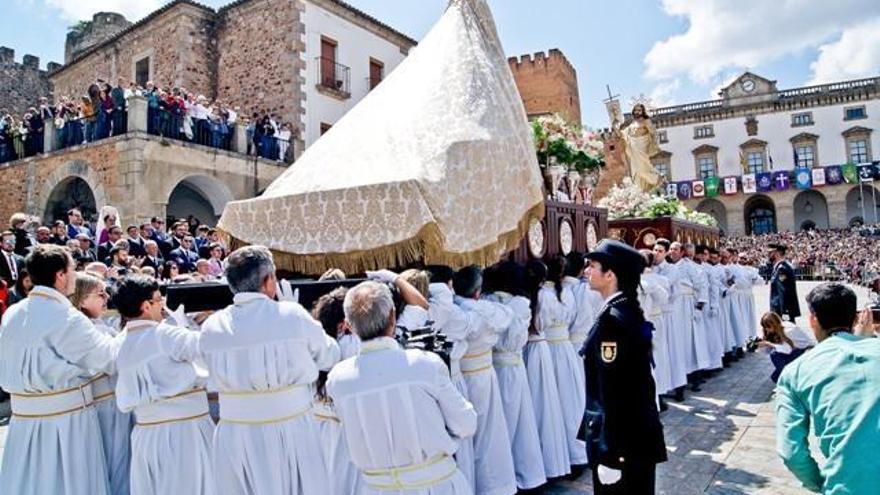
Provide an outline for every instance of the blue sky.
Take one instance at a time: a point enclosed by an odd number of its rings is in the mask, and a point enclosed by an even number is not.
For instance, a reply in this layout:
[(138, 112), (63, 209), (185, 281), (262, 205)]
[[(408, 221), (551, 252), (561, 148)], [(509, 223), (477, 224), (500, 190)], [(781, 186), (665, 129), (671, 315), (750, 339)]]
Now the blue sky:
[[(578, 71), (584, 123), (595, 127), (608, 125), (602, 101), (607, 83), (627, 107), (631, 98), (644, 93), (658, 106), (710, 99), (724, 83), (747, 69), (778, 81), (780, 88), (880, 75), (880, 3), (876, 0), (658, 0), (489, 0), (508, 56), (560, 48)], [(132, 21), (168, 1), (159, 0), (1, 0), (6, 8), (0, 20), (0, 45), (14, 47), (18, 61), (26, 53), (40, 56), (43, 67), (49, 60), (62, 62), (66, 27), (101, 10), (122, 12)], [(348, 0), (350, 3), (419, 40), (443, 11), (448, 0)], [(226, 0), (201, 0), (215, 8), (230, 2)]]

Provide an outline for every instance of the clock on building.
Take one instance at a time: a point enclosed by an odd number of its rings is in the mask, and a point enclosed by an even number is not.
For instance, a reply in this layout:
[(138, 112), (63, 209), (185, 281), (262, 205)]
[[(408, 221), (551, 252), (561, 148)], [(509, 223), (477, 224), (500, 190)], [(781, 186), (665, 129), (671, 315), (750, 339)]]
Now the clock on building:
[(741, 83), (741, 87), (745, 92), (749, 93), (753, 92), (756, 88), (756, 84), (754, 80), (752, 79), (744, 79)]

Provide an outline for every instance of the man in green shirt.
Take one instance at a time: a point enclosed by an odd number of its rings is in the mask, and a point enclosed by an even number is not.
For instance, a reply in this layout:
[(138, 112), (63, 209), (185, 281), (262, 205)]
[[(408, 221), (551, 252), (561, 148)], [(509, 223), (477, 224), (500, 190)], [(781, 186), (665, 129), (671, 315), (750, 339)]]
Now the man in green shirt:
[[(808, 293), (809, 323), (820, 344), (786, 367), (779, 378), (776, 391), (777, 449), (786, 466), (808, 489), (828, 495), (849, 494), (859, 495), (880, 494), (880, 339), (856, 337), (852, 332), (857, 312), (856, 294), (842, 284), (822, 284)], [(811, 424), (826, 462), (821, 469), (810, 454), (808, 439)]]

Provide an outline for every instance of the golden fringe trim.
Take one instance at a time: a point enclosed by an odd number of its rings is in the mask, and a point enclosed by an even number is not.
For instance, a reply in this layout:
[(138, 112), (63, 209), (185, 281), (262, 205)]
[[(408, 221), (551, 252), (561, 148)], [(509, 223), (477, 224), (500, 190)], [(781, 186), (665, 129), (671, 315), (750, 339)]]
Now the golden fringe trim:
[[(515, 250), (526, 235), (533, 219), (543, 219), (545, 212), (545, 203), (541, 201), (529, 209), (520, 220), (514, 230), (499, 235), (495, 242), (472, 251), (464, 253), (451, 253), (443, 251), (444, 238), (436, 223), (427, 224), (412, 238), (393, 244), (374, 249), (339, 253), (308, 254), (308, 255), (272, 250), (276, 268), (307, 275), (319, 275), (332, 268), (337, 268), (348, 274), (362, 273), (366, 271), (392, 267), (401, 267), (420, 261), (429, 264), (442, 264), (457, 268), (472, 264), (484, 267), (498, 262), (505, 253)], [(218, 231), (225, 238), (230, 249), (234, 250), (254, 243), (235, 237), (218, 226)]]

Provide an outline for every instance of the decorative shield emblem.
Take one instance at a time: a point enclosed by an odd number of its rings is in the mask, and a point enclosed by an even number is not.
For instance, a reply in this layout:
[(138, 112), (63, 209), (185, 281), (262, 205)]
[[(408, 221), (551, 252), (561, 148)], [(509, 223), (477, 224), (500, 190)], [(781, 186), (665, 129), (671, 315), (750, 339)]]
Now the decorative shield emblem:
[(611, 363), (615, 361), (617, 354), (617, 342), (601, 342), (601, 357), (604, 363)]

